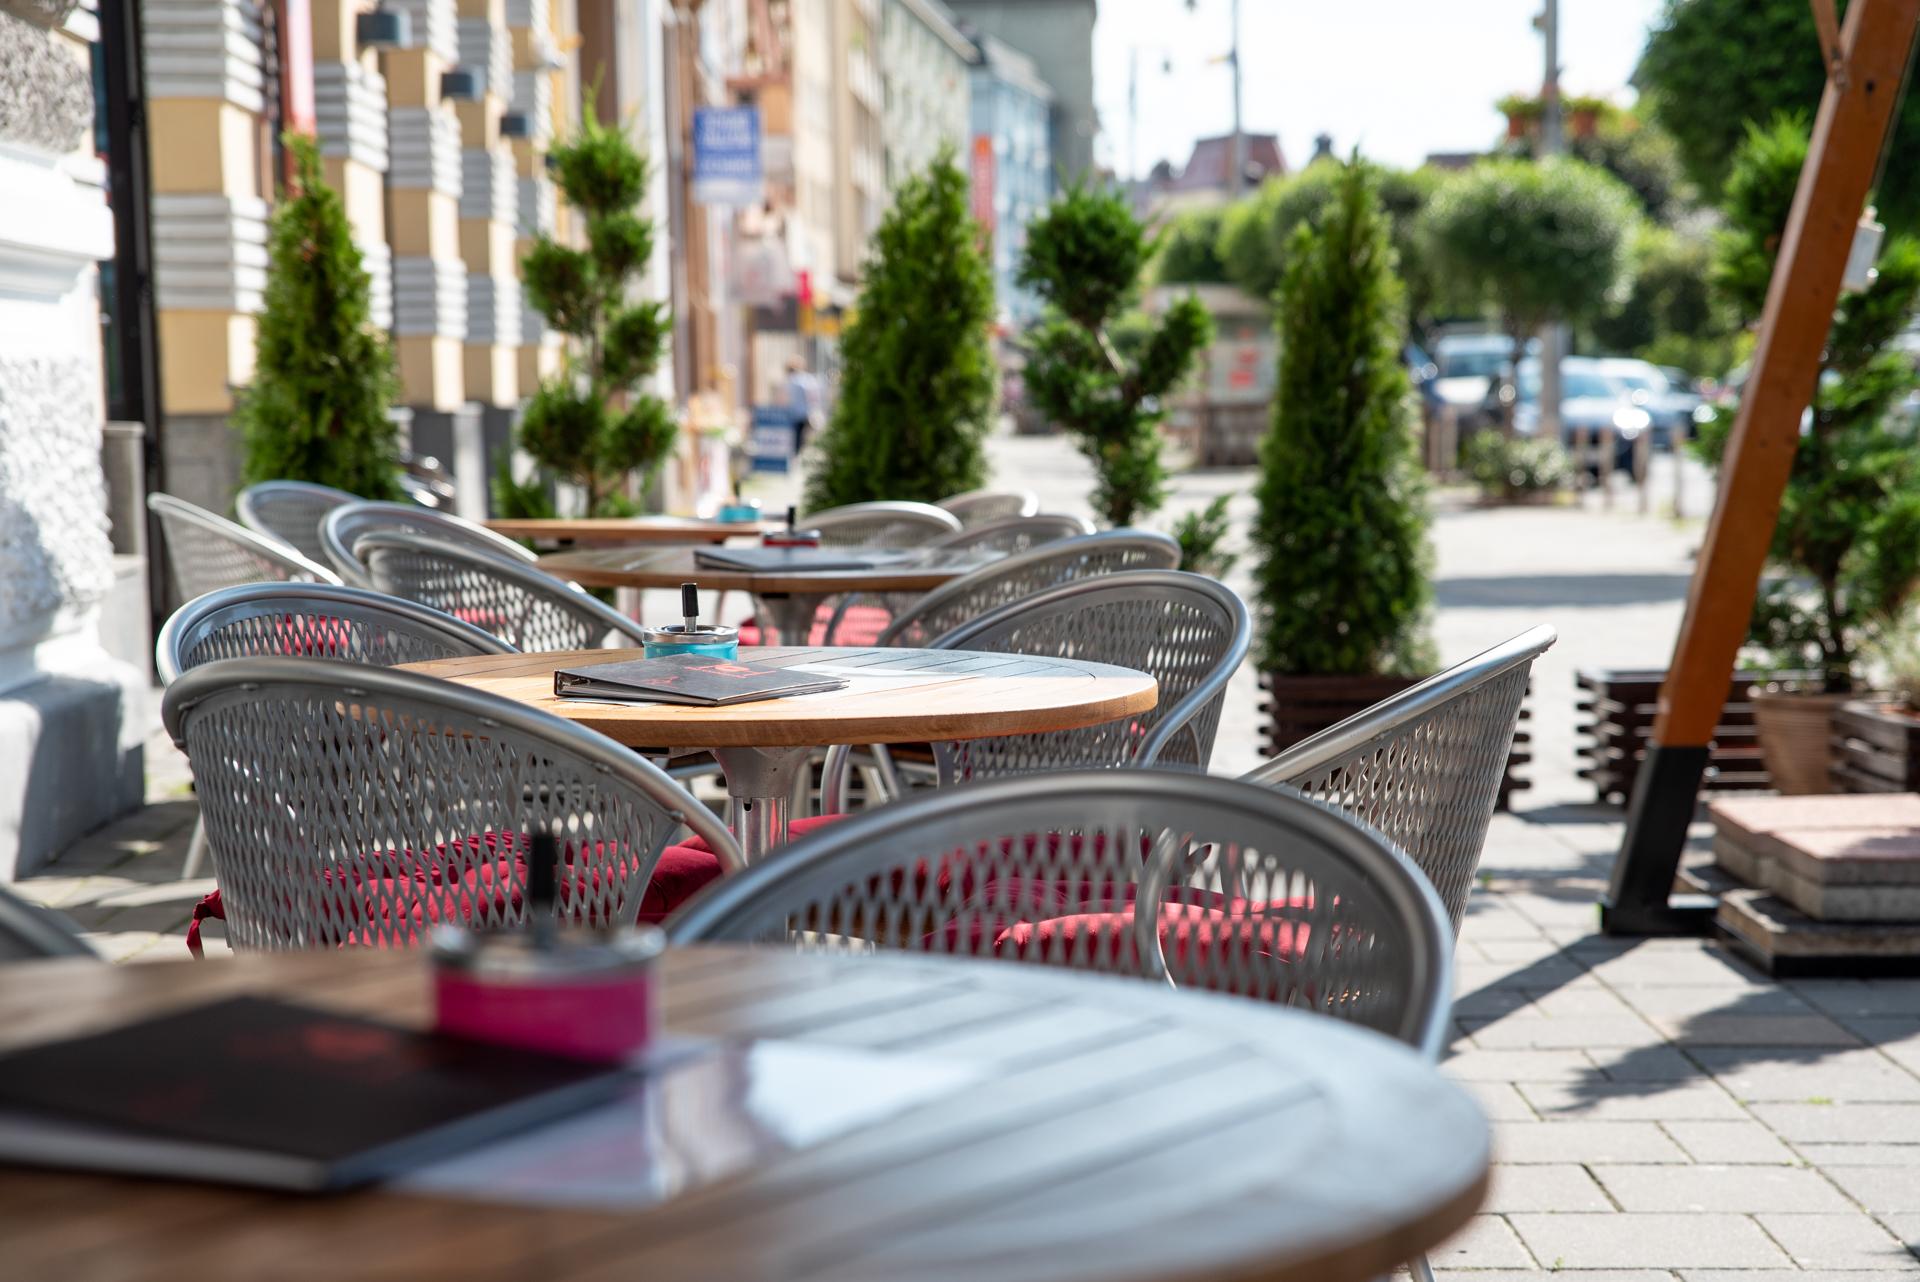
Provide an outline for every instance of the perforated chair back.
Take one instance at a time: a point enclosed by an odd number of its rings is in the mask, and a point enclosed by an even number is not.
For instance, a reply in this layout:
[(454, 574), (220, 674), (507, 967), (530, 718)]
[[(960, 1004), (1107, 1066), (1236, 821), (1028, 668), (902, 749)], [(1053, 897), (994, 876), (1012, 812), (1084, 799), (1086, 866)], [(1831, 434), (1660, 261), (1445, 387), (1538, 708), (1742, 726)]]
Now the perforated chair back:
[(1002, 606), (933, 640), (931, 648), (1037, 655), (1112, 664), (1148, 672), (1158, 682), (1158, 702), (1152, 710), (1098, 727), (933, 744), (941, 785), (992, 776), (1095, 767), (1142, 766), (1161, 763), (1206, 770), (1227, 685), (1250, 646), (1250, 619), (1239, 597), (1216, 580), (1180, 571), (1126, 571), (1064, 584)]
[(410, 504), (361, 502), (332, 511), (321, 524), (321, 539), (327, 558), (347, 583), (363, 587), (375, 586), (362, 558), (354, 551), (361, 537), (374, 533), (409, 533), (468, 548), (515, 563), (530, 564), (537, 559), (533, 551), (478, 524), (445, 512), (435, 511)]
[(187, 670), (220, 659), (262, 656), (307, 657), (384, 667), (439, 659), (515, 652), (513, 646), (459, 619), (418, 603), (374, 591), (329, 584), (297, 585), (254, 584), (212, 592), (180, 608), (164, 625), (156, 645), (156, 663), (163, 684)]
[(637, 646), (645, 643), (640, 626), (584, 591), (528, 564), (504, 560), (471, 548), (413, 534), (388, 532), (364, 535), (355, 542), (355, 554), (363, 559), (375, 589), (424, 604), (479, 628), (526, 652), (596, 648), (610, 643)]
[(29, 902), (7, 886), (0, 885), (0, 964), (23, 961), (65, 958), (86, 958), (102, 960), (99, 953), (87, 941), (72, 921), (58, 911)]
[(1290, 747), (1242, 778), (1258, 784), (1286, 784), (1361, 818), (1402, 848), (1433, 883), (1458, 934), (1506, 769), (1532, 664), (1557, 638), (1552, 627), (1538, 626), (1430, 678)]
[(1064, 539), (1093, 535), (1094, 527), (1082, 518), (1065, 514), (1036, 514), (1038, 515), (1004, 517), (967, 526), (960, 531), (934, 540), (925, 546), (929, 553), (937, 552), (943, 555), (962, 555), (968, 553), (990, 553), (1009, 555)]
[(339, 583), (336, 574), (276, 539), (267, 538), (235, 522), (165, 493), (148, 494), (148, 507), (159, 519), (170, 573), (177, 595), (186, 602), (215, 590), (249, 583), (299, 581)]
[(732, 942), (831, 952), (882, 948), (999, 959), (1169, 980), (1177, 987), (1213, 988), (1340, 1017), (1436, 1052), (1443, 1040), (1449, 1008), (1449, 947), (1442, 910), (1425, 880), (1404, 856), (1370, 829), (1303, 798), (1227, 779), (1147, 770), (1078, 772), (997, 781), (921, 795), (820, 828), (770, 859), (706, 889), (668, 924), (674, 943)]
[(898, 611), (878, 640), (881, 645), (920, 646), (1003, 605), (1059, 585), (1119, 571), (1178, 568), (1180, 557), (1179, 545), (1169, 536), (1152, 531), (1122, 529), (1057, 539), (995, 561), (923, 595)]
[(1034, 516), (1039, 510), (1039, 496), (1031, 490), (1012, 490), (1006, 491), (976, 490), (954, 495), (938, 501), (937, 506), (950, 512), (967, 527), (1012, 517)]
[(956, 532), (962, 527), (959, 520), (941, 508), (922, 503), (889, 501), (847, 505), (807, 515), (800, 524), (819, 532), (822, 546), (843, 547), (913, 548), (921, 546), (933, 539)]
[(189, 670), (167, 688), (161, 705), (165, 726), (189, 758), (221, 892), (229, 939), (236, 949), (286, 950), (344, 945), (401, 946), (417, 943), (439, 921), (506, 927), (524, 920), (525, 854), (529, 833), (553, 830), (560, 848), (558, 916), (601, 926), (635, 921), (661, 851), (685, 826), (708, 843), (728, 868), (739, 866), (738, 849), (722, 823), (655, 765), (594, 732), (515, 702), (412, 673), (305, 659), (251, 658), (220, 661)]
[(241, 490), (236, 499), (236, 513), (243, 524), (256, 532), (291, 546), (316, 563), (326, 564), (328, 559), (320, 535), (320, 524), (332, 510), (364, 501), (357, 495), (333, 487), (291, 480), (276, 480), (258, 483)]

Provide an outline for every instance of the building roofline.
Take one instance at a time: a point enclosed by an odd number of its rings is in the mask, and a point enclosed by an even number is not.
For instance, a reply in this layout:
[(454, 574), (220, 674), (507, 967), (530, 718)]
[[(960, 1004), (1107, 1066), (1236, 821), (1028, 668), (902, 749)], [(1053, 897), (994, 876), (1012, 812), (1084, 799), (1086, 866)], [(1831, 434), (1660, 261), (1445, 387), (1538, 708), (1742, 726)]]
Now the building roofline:
[(965, 61), (970, 63), (975, 60), (976, 52), (974, 42), (961, 29), (955, 16), (938, 0), (899, 0), (903, 7), (914, 13), (919, 20)]

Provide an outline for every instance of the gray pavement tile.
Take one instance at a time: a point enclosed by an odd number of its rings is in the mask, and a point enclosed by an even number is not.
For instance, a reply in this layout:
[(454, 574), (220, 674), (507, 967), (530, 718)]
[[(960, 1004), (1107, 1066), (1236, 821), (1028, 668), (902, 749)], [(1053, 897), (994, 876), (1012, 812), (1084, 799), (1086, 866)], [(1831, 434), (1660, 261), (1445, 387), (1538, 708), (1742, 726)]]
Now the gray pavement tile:
[(1673, 1019), (1715, 1015), (1761, 1016), (1766, 1015), (1808, 1016), (1822, 1019), (1827, 1018), (1796, 994), (1783, 988), (1752, 988), (1721, 985), (1615, 985), (1611, 989), (1628, 1007), (1645, 1016)]
[(1502, 964), (1463, 958), (1456, 962), (1456, 993), (1467, 993), (1483, 988), (1541, 990), (1580, 979), (1587, 974), (1586, 967), (1562, 955), (1525, 965)]
[(1575, 1164), (1512, 1165), (1503, 1163), (1493, 1166), (1490, 1192), (1480, 1211), (1497, 1214), (1524, 1211), (1580, 1212), (1605, 1212), (1617, 1209), (1586, 1167)]
[(1493, 1150), (1495, 1161), (1512, 1164), (1685, 1163), (1691, 1159), (1656, 1123), (1637, 1121), (1609, 1122), (1572, 1121), (1542, 1122), (1497, 1122), (1493, 1124)]
[(1658, 1045), (1619, 1050), (1596, 1049), (1587, 1053), (1608, 1079), (1622, 1082), (1683, 1081), (1707, 1078), (1705, 1071), (1679, 1050), (1670, 1046)]
[(1544, 992), (1534, 999), (1535, 1008), (1542, 1014), (1552, 1017), (1590, 1017), (1599, 1016), (1632, 1017), (1637, 1013), (1617, 993), (1597, 983), (1589, 985), (1571, 985)]
[[(1682, 1269), (1677, 1276), (1684, 1282), (1887, 1282), (1896, 1277), (1906, 1278), (1915, 1276), (1913, 1271), (1897, 1263), (1887, 1267), (1870, 1271), (1788, 1270), (1702, 1270)], [(1545, 1278), (1559, 1282), (1568, 1275), (1550, 1274)]]
[(1809, 1142), (1842, 1143), (1920, 1143), (1920, 1105), (1893, 1103), (1843, 1103), (1821, 1104), (1756, 1103), (1749, 1107), (1757, 1119), (1791, 1143)]
[(1609, 1081), (1526, 1083), (1516, 1089), (1544, 1120), (1577, 1119), (1597, 1121), (1742, 1120), (1748, 1115), (1732, 1097), (1709, 1081), (1666, 1083), (1654, 1082), (1620, 1083)]
[(1920, 1015), (1920, 980), (1890, 979), (1870, 980), (1804, 980), (1791, 982), (1789, 986), (1812, 1005), (1834, 1016), (1875, 1016)]
[[(152, 931), (131, 930), (127, 931), (96, 931), (84, 932), (84, 938), (109, 961), (118, 962), (140, 959), (152, 960), (161, 958), (167, 937)], [(178, 954), (164, 953), (166, 959), (173, 960), (188, 957), (185, 947), (181, 945)], [(179, 945), (176, 937), (172, 942)]]
[[(1435, 1275), (1440, 1282), (1673, 1282), (1675, 1274), (1666, 1270), (1533, 1270), (1529, 1271), (1489, 1270), (1457, 1271), (1438, 1268)], [(1737, 1276), (1726, 1275), (1721, 1282), (1745, 1282), (1745, 1274)], [(1795, 1274), (1795, 1278), (1804, 1280), (1804, 1275)]]
[(1783, 1045), (1844, 1047), (1861, 1045), (1861, 1039), (1829, 1018), (1820, 1015), (1746, 1014), (1709, 1013), (1690, 1017), (1650, 1016), (1650, 1022), (1675, 1043), (1688, 1048), (1715, 1046), (1764, 1046)]
[(1728, 1212), (1746, 1214), (1765, 1211), (1820, 1213), (1853, 1213), (1857, 1208), (1819, 1173), (1806, 1167), (1755, 1165), (1646, 1166), (1608, 1165), (1594, 1168), (1594, 1176), (1620, 1208), (1628, 1212)]
[(1538, 1115), (1513, 1084), (1502, 1082), (1465, 1082), (1464, 1086), (1480, 1105), (1481, 1109), (1491, 1121), (1538, 1121)]
[(1920, 1267), (1906, 1245), (1871, 1217), (1859, 1212), (1837, 1215), (1761, 1212), (1754, 1217), (1803, 1269), (1860, 1270)]
[(1846, 1166), (1877, 1166), (1920, 1167), (1920, 1143), (1901, 1143), (1796, 1141), (1793, 1147), (1805, 1161), (1824, 1169)]
[(1429, 1261), (1435, 1268), (1478, 1269), (1524, 1269), (1536, 1264), (1510, 1225), (1498, 1215), (1482, 1214), (1475, 1216), (1463, 1230), (1428, 1254)]
[(1817, 1049), (1798, 1047), (1700, 1047), (1691, 1052), (1696, 1060), (1738, 1098), (1750, 1101), (1806, 1102), (1817, 1097), (1839, 1101), (1920, 1101), (1920, 1077), (1891, 1062), (1877, 1051), (1861, 1049)]
[(1828, 1177), (1851, 1197), (1872, 1213), (1920, 1213), (1920, 1172), (1910, 1167), (1850, 1166), (1837, 1165), (1822, 1168)]
[(1483, 988), (1458, 997), (1453, 1001), (1453, 1013), (1456, 1018), (1480, 1018), (1489, 1019), (1514, 1013), (1528, 1006), (1532, 999), (1524, 989), (1487, 989)]
[[(1881, 1223), (1897, 1238), (1906, 1243), (1910, 1253), (1920, 1254), (1920, 1214), (1912, 1213), (1884, 1213), (1878, 1217)], [(1915, 1276), (1920, 1276), (1920, 1266), (1914, 1269)]]
[(1494, 1050), (1466, 1049), (1443, 1061), (1441, 1070), (1460, 1081), (1522, 1082), (1579, 1080), (1592, 1075), (1587, 1057), (1577, 1050)]
[(1657, 1213), (1571, 1214), (1517, 1213), (1507, 1218), (1533, 1255), (1551, 1268), (1583, 1268), (1778, 1267), (1791, 1264), (1789, 1257), (1748, 1216), (1722, 1213)]
[(1630, 1016), (1553, 1019), (1526, 1011), (1511, 1016), (1489, 1020), (1462, 1020), (1476, 1046), (1487, 1049), (1585, 1049), (1599, 1047), (1632, 1047), (1658, 1045), (1663, 1040), (1661, 1033), (1644, 1020)]
[(1614, 987), (1724, 987), (1730, 989), (1770, 989), (1773, 984), (1757, 972), (1697, 942), (1682, 948), (1652, 946), (1663, 941), (1653, 941), (1617, 956), (1598, 959), (1593, 965), (1594, 973)]
[(1773, 1132), (1759, 1122), (1750, 1119), (1742, 1121), (1705, 1121), (1675, 1120), (1662, 1123), (1662, 1127), (1695, 1161), (1719, 1164), (1795, 1164), (1800, 1160)]

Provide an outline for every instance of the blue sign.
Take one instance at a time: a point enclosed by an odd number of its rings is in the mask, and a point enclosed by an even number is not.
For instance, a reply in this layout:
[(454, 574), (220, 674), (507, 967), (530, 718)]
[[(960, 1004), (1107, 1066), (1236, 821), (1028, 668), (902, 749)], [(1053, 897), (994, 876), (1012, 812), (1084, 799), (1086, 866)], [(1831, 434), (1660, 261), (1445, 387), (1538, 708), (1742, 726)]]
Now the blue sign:
[(755, 106), (695, 108), (693, 127), (693, 199), (700, 204), (723, 206), (752, 206), (763, 200), (764, 180), (759, 112)]
[(752, 410), (750, 453), (753, 471), (788, 472), (796, 441), (795, 418), (792, 408), (784, 405), (775, 406), (755, 405)]

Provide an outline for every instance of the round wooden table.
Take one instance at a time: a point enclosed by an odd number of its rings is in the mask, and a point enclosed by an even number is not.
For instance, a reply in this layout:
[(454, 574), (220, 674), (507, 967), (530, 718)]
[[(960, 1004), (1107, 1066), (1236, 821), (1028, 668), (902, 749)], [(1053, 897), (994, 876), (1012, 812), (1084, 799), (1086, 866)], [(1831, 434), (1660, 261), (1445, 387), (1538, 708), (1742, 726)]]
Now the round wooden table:
[[(1436, 1245), (1468, 1221), (1484, 1195), (1489, 1159), (1488, 1125), (1468, 1095), (1400, 1044), (1324, 1017), (1256, 1003), (1026, 965), (906, 956), (828, 957), (710, 947), (670, 951), (662, 965), (664, 1021), (671, 1034), (754, 1042), (783, 1039), (972, 1070), (908, 1110), (690, 1188), (646, 1209), (533, 1205), (504, 1192), (425, 1195), (380, 1187), (328, 1198), (299, 1198), (211, 1186), (0, 1168), (0, 1228), (9, 1276), (54, 1278), (341, 1279), (584, 1282), (589, 1279), (833, 1279), (837, 1282), (1233, 1280), (1363, 1282)], [(425, 1024), (430, 1009), (426, 969), (417, 954), (332, 953), (118, 966), (69, 959), (0, 968), (0, 1048), (67, 1036), (237, 992), (262, 992), (400, 1023)]]
[(620, 704), (556, 698), (552, 689), (555, 669), (640, 658), (638, 650), (599, 650), (450, 659), (403, 665), (411, 670), (507, 697), (587, 726), (632, 748), (713, 752), (728, 782), (730, 824), (749, 862), (787, 842), (790, 795), (813, 749), (845, 744), (921, 743), (1084, 728), (1148, 711), (1157, 703), (1157, 682), (1145, 672), (1109, 665), (1034, 656), (895, 648), (742, 647), (741, 660), (849, 679), (844, 690), (707, 708), (655, 703)]
[(654, 515), (629, 518), (505, 518), (486, 521), (487, 528), (506, 537), (544, 543), (611, 545), (722, 543), (733, 538), (759, 535), (783, 527), (781, 522), (758, 520), (730, 522), (699, 518)]
[(752, 571), (699, 565), (693, 547), (661, 549), (592, 548), (550, 554), (539, 558), (539, 567), (556, 576), (587, 586), (633, 589), (677, 589), (684, 582), (697, 581), (703, 590), (747, 592), (755, 598), (758, 614), (782, 642), (807, 641), (821, 601), (844, 594), (883, 592), (926, 592), (985, 565), (996, 557), (976, 551), (945, 557), (930, 555), (860, 570)]

